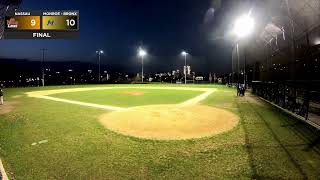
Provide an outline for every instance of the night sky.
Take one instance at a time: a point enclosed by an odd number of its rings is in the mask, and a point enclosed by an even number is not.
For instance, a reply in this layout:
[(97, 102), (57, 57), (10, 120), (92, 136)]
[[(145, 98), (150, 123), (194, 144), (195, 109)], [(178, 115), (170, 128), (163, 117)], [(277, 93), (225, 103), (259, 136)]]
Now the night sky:
[(61, 10), (80, 10), (80, 38), (76, 40), (0, 40), (0, 57), (36, 60), (41, 60), (40, 48), (48, 48), (47, 60), (54, 61), (82, 61), (95, 63), (97, 58), (95, 52), (98, 49), (103, 49), (106, 53), (101, 62), (111, 68), (118, 69), (129, 72), (134, 72), (139, 70), (140, 66), (136, 53), (138, 47), (142, 46), (146, 48), (149, 55), (146, 61), (146, 71), (153, 72), (167, 71), (175, 69), (181, 69), (184, 63), (182, 57), (179, 55), (182, 50), (188, 51), (191, 55), (188, 61), (194, 71), (207, 73), (208, 72), (215, 72), (220, 73), (229, 72), (231, 67), (231, 46), (223, 39), (224, 33), (222, 25), (228, 23), (225, 17), (228, 13), (224, 4), (227, 0), (220, 6), (218, 0), (106, 0), (102, 1), (94, 0), (89, 1), (79, 0), (25, 0), (19, 9), (32, 10), (54, 9)]

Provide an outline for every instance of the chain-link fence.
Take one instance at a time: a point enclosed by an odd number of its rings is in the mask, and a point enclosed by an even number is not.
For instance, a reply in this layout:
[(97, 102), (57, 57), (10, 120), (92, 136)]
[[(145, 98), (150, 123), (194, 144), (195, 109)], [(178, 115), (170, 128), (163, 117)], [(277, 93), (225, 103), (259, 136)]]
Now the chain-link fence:
[(265, 16), (265, 21), (258, 31), (247, 45), (248, 68), (252, 69), (252, 79), (258, 81), (274, 81), (297, 80), (320, 80), (320, 24), (320, 0), (281, 0), (279, 1), (270, 1), (276, 5), (268, 7), (269, 8), (263, 16)]
[(289, 112), (304, 120), (316, 128), (320, 129), (320, 81), (315, 81), (311, 82), (305, 81), (288, 81), (280, 83), (268, 82), (254, 81), (252, 84), (252, 92), (257, 95), (279, 107), (284, 109)]

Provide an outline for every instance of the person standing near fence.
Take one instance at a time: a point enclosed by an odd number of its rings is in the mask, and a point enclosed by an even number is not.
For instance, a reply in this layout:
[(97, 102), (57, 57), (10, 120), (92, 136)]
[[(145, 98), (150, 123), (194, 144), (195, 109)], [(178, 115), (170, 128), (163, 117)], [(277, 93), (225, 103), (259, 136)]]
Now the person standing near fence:
[(4, 104), (4, 100), (3, 95), (4, 95), (3, 88), (4, 87), (0, 86), (0, 105), (3, 105)]
[(237, 87), (237, 96), (240, 96), (240, 84), (238, 82)]

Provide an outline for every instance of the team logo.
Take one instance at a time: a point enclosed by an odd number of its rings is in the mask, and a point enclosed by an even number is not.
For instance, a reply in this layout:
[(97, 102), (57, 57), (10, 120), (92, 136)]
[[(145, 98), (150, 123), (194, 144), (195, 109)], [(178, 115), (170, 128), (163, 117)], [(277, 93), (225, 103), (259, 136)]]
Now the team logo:
[(54, 25), (54, 20), (48, 20), (47, 25), (47, 26), (52, 25), (50, 26)]
[(18, 28), (18, 21), (14, 20), (16, 19), (12, 17), (8, 20), (7, 21), (7, 27), (10, 28)]

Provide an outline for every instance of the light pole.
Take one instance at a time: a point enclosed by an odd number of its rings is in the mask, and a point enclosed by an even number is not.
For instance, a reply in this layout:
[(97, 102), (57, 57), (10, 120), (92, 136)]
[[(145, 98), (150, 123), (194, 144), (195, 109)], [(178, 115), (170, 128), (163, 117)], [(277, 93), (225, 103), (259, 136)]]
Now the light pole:
[(45, 55), (45, 51), (46, 51), (48, 50), (44, 48), (39, 50), (43, 51), (42, 52), (42, 59), (41, 63), (42, 73), (42, 77), (41, 82), (42, 80), (42, 85), (44, 88), (45, 78), (44, 80), (45, 76), (44, 73), (45, 75), (44, 68), (44, 63)]
[(96, 53), (97, 53), (99, 58), (98, 63), (98, 75), (99, 75), (98, 80), (100, 83), (101, 79), (100, 67), (101, 63), (101, 54), (105, 53), (104, 52), (103, 50), (97, 50)]
[(185, 51), (183, 51), (182, 50), (181, 55), (184, 56), (185, 64), (184, 68), (185, 80), (185, 84), (187, 84), (187, 79), (186, 81), (187, 75), (187, 57), (188, 53)]
[(142, 78), (141, 76), (142, 80), (141, 80), (143, 84), (144, 80), (144, 58), (147, 54), (147, 53), (144, 49), (140, 48), (139, 49), (138, 54), (141, 58), (141, 66), (142, 64), (141, 70)]
[[(239, 40), (249, 35), (253, 31), (254, 27), (254, 19), (250, 16), (251, 12), (251, 10), (249, 13), (241, 16), (235, 21), (233, 32), (236, 36), (237, 37), (236, 44), (236, 48), (238, 63), (238, 82), (239, 80), (239, 63), (240, 59), (239, 54)], [(244, 83), (246, 87), (246, 70), (244, 66)], [(246, 67), (246, 64), (245, 65)]]

